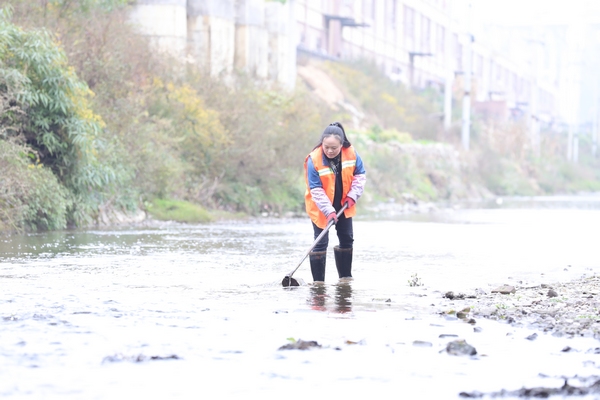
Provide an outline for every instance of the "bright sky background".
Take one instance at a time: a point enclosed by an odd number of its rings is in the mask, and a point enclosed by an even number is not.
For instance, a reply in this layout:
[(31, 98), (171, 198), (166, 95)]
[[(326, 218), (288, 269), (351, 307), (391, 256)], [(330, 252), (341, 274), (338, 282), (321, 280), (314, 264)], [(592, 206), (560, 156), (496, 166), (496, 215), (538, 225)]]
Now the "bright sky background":
[(600, 0), (470, 0), (473, 12), (473, 17), (481, 19), (490, 22), (494, 22), (502, 24), (518, 25), (522, 24), (536, 22), (544, 24), (585, 23), (595, 22), (600, 24)]

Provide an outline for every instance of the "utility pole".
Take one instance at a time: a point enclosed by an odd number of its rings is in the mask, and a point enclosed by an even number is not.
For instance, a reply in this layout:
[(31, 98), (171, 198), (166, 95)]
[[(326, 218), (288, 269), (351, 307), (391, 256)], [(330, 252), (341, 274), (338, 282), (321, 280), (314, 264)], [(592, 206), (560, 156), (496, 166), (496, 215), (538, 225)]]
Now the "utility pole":
[(298, 40), (296, 26), (296, 17), (294, 13), (295, 9), (295, 0), (287, 0), (288, 14), (288, 24), (287, 28), (288, 32), (288, 49), (289, 53), (288, 58), (288, 66), (287, 64), (288, 75), (286, 80), (286, 84), (289, 89), (293, 89), (296, 85), (297, 65), (297, 48)]
[(445, 62), (447, 70), (444, 85), (444, 102), (443, 107), (444, 118), (443, 123), (444, 131), (447, 132), (451, 129), (452, 107), (452, 90), (454, 78), (455, 68), (454, 52), (452, 38), (452, 24), (453, 20), (452, 15), (452, 2), (450, 2), (448, 13), (448, 22), (444, 37), (445, 55)]
[(571, 162), (573, 159), (573, 131), (572, 123), (570, 122), (568, 125), (567, 149), (567, 160)]
[(595, 76), (593, 84), (593, 98), (592, 121), (592, 151), (593, 159), (597, 157), (598, 130), (598, 78), (599, 77)]
[(468, 151), (470, 143), (470, 126), (471, 122), (470, 118), (471, 98), (471, 77), (472, 69), (471, 65), (472, 55), (472, 49), (471, 49), (473, 38), (471, 32), (471, 5), (469, 2), (467, 12), (467, 42), (465, 48), (464, 87), (463, 105), (462, 114), (462, 123), (461, 138), (463, 149)]
[(577, 131), (574, 135), (573, 152), (573, 161), (576, 165), (578, 163), (579, 143), (579, 134)]
[(533, 45), (533, 49), (532, 53), (533, 59), (533, 74), (530, 107), (531, 110), (530, 115), (530, 122), (529, 120), (530, 127), (531, 143), (534, 155), (539, 157), (541, 152), (540, 144), (541, 140), (540, 136), (539, 99), (539, 69), (540, 47), (545, 44), (536, 37), (530, 40)]

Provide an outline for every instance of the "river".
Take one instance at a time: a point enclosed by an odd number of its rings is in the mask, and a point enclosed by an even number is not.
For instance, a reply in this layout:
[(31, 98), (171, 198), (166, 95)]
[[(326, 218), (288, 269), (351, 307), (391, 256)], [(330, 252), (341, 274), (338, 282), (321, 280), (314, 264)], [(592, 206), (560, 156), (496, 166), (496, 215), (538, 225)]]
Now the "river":
[[(493, 321), (477, 321), (479, 331), (459, 320), (448, 320), (430, 311), (445, 291), (489, 290), (502, 284), (539, 284), (579, 278), (598, 271), (598, 239), (594, 228), (600, 226), (600, 196), (522, 198), (441, 208), (427, 213), (407, 214), (387, 204), (355, 218), (354, 281), (338, 285), (332, 250), (338, 239), (331, 234), (325, 286), (281, 287), (281, 279), (296, 266), (312, 242), (310, 223), (305, 218), (285, 219), (266, 218), (195, 225), (147, 223), (139, 226), (10, 236), (0, 239), (0, 397), (42, 399), (200, 398), (227, 399), (247, 395), (268, 398), (345, 397), (458, 399), (460, 392), (490, 392), (536, 386), (562, 386), (561, 376), (598, 376), (598, 370), (582, 353), (559, 354), (564, 346), (598, 347), (595, 340), (558, 338), (543, 334), (534, 344), (522, 339), (532, 332)], [(449, 339), (443, 335), (456, 335), (478, 349), (477, 357), (456, 357), (443, 352)], [(309, 351), (278, 349), (298, 339), (317, 342), (321, 347)], [(308, 259), (293, 276), (311, 281)]]

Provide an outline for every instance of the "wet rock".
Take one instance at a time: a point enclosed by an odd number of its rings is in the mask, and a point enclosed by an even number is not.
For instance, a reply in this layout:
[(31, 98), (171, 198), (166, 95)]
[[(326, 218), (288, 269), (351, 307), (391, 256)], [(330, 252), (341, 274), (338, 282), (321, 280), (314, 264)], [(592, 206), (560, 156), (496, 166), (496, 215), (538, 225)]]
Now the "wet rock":
[(466, 319), (471, 311), (471, 307), (467, 307), (456, 313), (457, 318), (462, 319)]
[(462, 398), (481, 398), (485, 395), (483, 393), (479, 392), (474, 392), (470, 393), (466, 392), (460, 392), (459, 395)]
[(465, 340), (455, 340), (447, 344), (446, 349), (447, 353), (451, 355), (462, 356), (470, 356), (477, 354), (476, 348), (468, 344)]
[(348, 340), (347, 339), (345, 343), (349, 345), (365, 345), (366, 343), (364, 339), (357, 341), (359, 342)]
[(413, 341), (413, 346), (418, 347), (431, 347), (434, 345), (430, 342), (418, 340), (414, 340), (416, 341)]
[(464, 392), (460, 392), (460, 397), (467, 398), (481, 398), (485, 396), (496, 397), (502, 397), (511, 398), (515, 397), (524, 398), (548, 398), (556, 396), (563, 398), (567, 396), (587, 396), (600, 394), (600, 381), (596, 376), (590, 385), (576, 386), (571, 386), (566, 378), (563, 386), (559, 388), (547, 388), (543, 387), (529, 388), (522, 388), (518, 390), (510, 391), (504, 389), (498, 392), (489, 393), (485, 394), (480, 392), (474, 392), (470, 393)]
[(516, 292), (516, 288), (514, 286), (508, 285), (503, 285), (493, 290), (492, 289), (491, 293), (510, 294), (514, 293)]
[(459, 293), (455, 294), (453, 291), (449, 291), (445, 293), (443, 297), (451, 300), (455, 299), (459, 299), (461, 300), (467, 298), (476, 298), (476, 296), (472, 295), (469, 296), (463, 293)]
[(314, 348), (321, 348), (322, 346), (315, 341), (305, 341), (300, 339), (297, 341), (292, 342), (280, 347), (278, 350), (308, 350)]
[(173, 355), (163, 356), (146, 356), (142, 354), (136, 355), (130, 355), (116, 354), (114, 355), (105, 357), (102, 362), (121, 362), (126, 361), (138, 363), (147, 361), (162, 360), (177, 360), (181, 358), (174, 354)]
[(391, 298), (373, 298), (372, 301), (375, 302), (391, 303), (392, 302)]
[(454, 334), (441, 334), (440, 333), (439, 338), (449, 338), (458, 337), (458, 335)]
[(526, 337), (526, 339), (532, 341), (536, 339), (537, 339), (538, 335), (537, 333), (534, 333)]
[(600, 354), (600, 348), (596, 348), (592, 349), (590, 349), (585, 353), (592, 354)]
[(555, 290), (551, 289), (547, 292), (547, 296), (551, 298), (556, 297), (558, 297), (558, 293)]

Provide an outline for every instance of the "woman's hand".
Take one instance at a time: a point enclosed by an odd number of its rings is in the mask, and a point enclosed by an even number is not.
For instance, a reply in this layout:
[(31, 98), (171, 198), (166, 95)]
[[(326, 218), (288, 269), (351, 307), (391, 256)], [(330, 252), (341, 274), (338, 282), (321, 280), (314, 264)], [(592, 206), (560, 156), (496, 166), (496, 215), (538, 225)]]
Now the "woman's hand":
[(346, 200), (347, 208), (350, 208), (356, 204), (356, 203), (352, 198), (348, 197), (347, 198)]
[(331, 213), (327, 216), (328, 225), (333, 219), (334, 223), (334, 224), (338, 222), (338, 218), (335, 211)]

